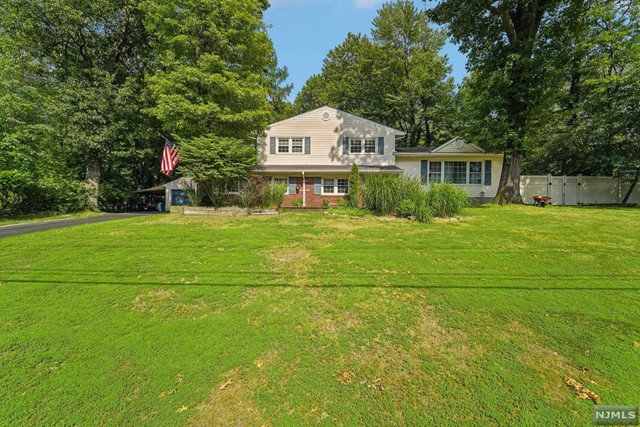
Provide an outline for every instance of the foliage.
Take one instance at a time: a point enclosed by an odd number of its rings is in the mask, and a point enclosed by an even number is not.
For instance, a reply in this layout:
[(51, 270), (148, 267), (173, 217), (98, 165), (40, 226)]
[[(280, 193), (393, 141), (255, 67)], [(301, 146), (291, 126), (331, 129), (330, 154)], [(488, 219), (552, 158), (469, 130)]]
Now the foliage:
[(240, 198), (242, 205), (248, 208), (279, 208), (283, 203), (287, 189), (286, 184), (275, 184), (268, 181), (261, 176), (252, 176), (248, 178), (246, 183), (240, 194)]
[(396, 176), (380, 174), (371, 174), (366, 176), (363, 188), (363, 200), (365, 208), (379, 215), (397, 215), (403, 217), (412, 217), (421, 222), (429, 222), (432, 215), (429, 207), (427, 201), (426, 193), (419, 179), (412, 178), (405, 176), (396, 177)]
[(303, 200), (300, 198), (296, 198), (298, 199), (293, 199), (291, 202), (291, 206), (294, 207), (302, 207), (303, 205)]
[(347, 201), (349, 207), (355, 208), (359, 208), (361, 204), (361, 199), (362, 195), (361, 192), (362, 182), (358, 166), (354, 163), (352, 166), (351, 171), (349, 177), (349, 193)]
[(204, 196), (202, 203), (218, 207), (222, 205), (222, 200), (227, 188), (233, 183), (245, 180), (257, 163), (257, 159), (254, 147), (240, 139), (219, 137), (209, 134), (201, 137), (196, 137), (183, 141), (181, 147), (179, 169), (183, 175), (188, 176), (194, 180)]
[(328, 208), (330, 204), (330, 203), (329, 199), (325, 198), (323, 198), (321, 202), (321, 204), (323, 208)]
[(14, 171), (0, 171), (0, 215), (4, 216), (22, 214), (26, 214), (45, 211), (64, 213), (78, 212), (87, 209), (87, 197), (89, 190), (83, 182), (47, 178), (38, 180), (26, 173)]
[(502, 173), (495, 203), (521, 203), (519, 180), (522, 162), (528, 147), (527, 142), (530, 135), (530, 123), (537, 110), (547, 107), (561, 75), (557, 66), (559, 46), (563, 44), (562, 37), (571, 26), (570, 11), (569, 0), (503, 0), (492, 2), (473, 2), (462, 0), (443, 0), (432, 10), (431, 15), (438, 23), (446, 25), (449, 34), (467, 55), (471, 78), (466, 81), (466, 103), (465, 116), (469, 115), (470, 122), (465, 133), (466, 139), (491, 149), (499, 148), (505, 155)]
[(445, 33), (430, 26), (426, 12), (419, 10), (411, 0), (384, 3), (373, 22), (372, 36), (349, 33), (344, 42), (329, 52), (325, 59), (321, 75), (311, 76), (294, 102), (300, 112), (327, 104), (405, 131), (408, 135), (400, 142), (411, 146), (422, 145), (435, 145), (450, 138), (453, 130), (455, 107), (453, 101), (453, 80), (448, 76), (451, 70), (446, 57), (438, 55), (446, 40)]
[[(172, 1), (156, 0), (143, 1), (142, 7), (145, 12), (147, 27), (154, 37), (151, 41), (152, 50), (160, 65), (148, 79), (150, 88), (155, 104), (148, 111), (160, 121), (166, 130), (177, 137), (180, 142), (187, 143), (194, 138), (201, 138), (213, 131), (217, 137), (225, 137), (245, 140), (255, 133), (263, 130), (271, 117), (271, 109), (268, 98), (274, 86), (273, 81), (267, 82), (267, 70), (275, 70), (275, 54), (263, 20), (263, 2), (258, 0), (197, 1), (193, 0), (183, 1), (178, 9)], [(281, 81), (283, 76), (271, 77)]]
[(431, 184), (426, 196), (426, 203), (432, 210), (434, 216), (441, 217), (452, 217), (457, 215), (461, 212), (463, 208), (469, 206), (469, 199), (465, 190), (457, 187), (449, 183), (445, 182), (437, 184), (438, 183)]

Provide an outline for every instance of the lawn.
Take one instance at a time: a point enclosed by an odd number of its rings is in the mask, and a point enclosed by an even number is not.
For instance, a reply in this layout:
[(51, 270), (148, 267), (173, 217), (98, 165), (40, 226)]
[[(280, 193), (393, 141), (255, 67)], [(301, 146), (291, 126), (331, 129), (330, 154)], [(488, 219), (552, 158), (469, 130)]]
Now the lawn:
[(640, 399), (640, 324), (640, 209), (486, 207), (465, 209), (463, 220), (428, 224), (374, 217), (343, 217), (320, 213), (286, 213), (279, 216), (239, 218), (155, 216), (78, 226), (0, 240), (0, 421), (10, 425), (494, 425), (592, 425), (593, 401), (580, 399), (562, 380), (571, 376), (599, 395), (605, 405), (636, 405)]

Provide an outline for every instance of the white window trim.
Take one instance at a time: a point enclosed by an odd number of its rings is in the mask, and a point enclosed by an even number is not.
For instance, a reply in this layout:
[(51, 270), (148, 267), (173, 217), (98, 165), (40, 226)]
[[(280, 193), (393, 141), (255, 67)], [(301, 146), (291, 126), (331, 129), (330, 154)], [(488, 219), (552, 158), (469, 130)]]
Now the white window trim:
[[(342, 193), (338, 192), (338, 179), (344, 179), (348, 181), (348, 179), (346, 178), (326, 178), (327, 180), (333, 180), (334, 182), (333, 186), (334, 192), (332, 193), (327, 193), (324, 191), (325, 185), (325, 178), (323, 178), (322, 177), (321, 186), (321, 195), (332, 196), (344, 196), (349, 194), (348, 189), (346, 193)], [(348, 183), (347, 186), (348, 188)]]
[[(276, 137), (276, 155), (300, 155), (304, 154), (305, 146), (305, 137)], [(302, 140), (302, 152), (292, 152), (293, 146), (293, 140), (295, 139)], [(288, 152), (279, 152), (280, 142), (286, 140), (288, 141)]]

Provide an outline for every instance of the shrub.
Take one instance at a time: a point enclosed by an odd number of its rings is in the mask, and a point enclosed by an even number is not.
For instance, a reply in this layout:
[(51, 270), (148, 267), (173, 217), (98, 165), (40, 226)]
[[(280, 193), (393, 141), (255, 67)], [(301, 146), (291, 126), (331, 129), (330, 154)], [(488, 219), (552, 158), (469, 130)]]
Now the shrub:
[(293, 199), (291, 202), (291, 206), (294, 207), (302, 207), (303, 203), (303, 200), (299, 198), (297, 199)]
[(404, 199), (402, 200), (401, 200), (398, 206), (396, 214), (400, 217), (404, 217), (406, 218), (412, 216), (414, 211), (415, 211), (415, 205), (413, 201), (408, 199)]
[(392, 215), (398, 213), (399, 205), (402, 200), (407, 200), (414, 201), (419, 198), (424, 191), (419, 180), (404, 176), (397, 177), (392, 175), (372, 174), (365, 178), (362, 194), (365, 207), (375, 213), (382, 215)]
[(459, 214), (463, 208), (469, 205), (469, 200), (465, 190), (458, 188), (447, 182), (439, 184), (432, 184), (429, 190), (426, 194), (426, 203), (431, 209), (434, 216), (441, 217), (451, 217)]
[(329, 199), (325, 198), (323, 198), (321, 204), (322, 202), (322, 207), (324, 208), (328, 208), (330, 204), (330, 203)]
[(79, 181), (54, 178), (34, 179), (31, 175), (15, 171), (0, 171), (0, 215), (9, 215), (24, 214), (48, 211), (64, 213), (81, 211), (87, 208), (89, 190), (86, 183)]
[(395, 215), (406, 218), (413, 217), (418, 221), (423, 222), (429, 222), (433, 215), (432, 210), (428, 203), (427, 193), (418, 179), (404, 176), (397, 177), (388, 175), (378, 175), (367, 175), (363, 189), (363, 199), (366, 209), (380, 215)]
[(337, 207), (341, 207), (343, 208), (348, 206), (348, 203), (346, 199), (341, 198), (336, 200), (336, 205)]
[(270, 184), (264, 187), (264, 198), (263, 202), (265, 207), (278, 208), (282, 205), (287, 191), (287, 184)]
[(249, 177), (244, 187), (240, 193), (240, 198), (242, 205), (248, 208), (268, 208), (266, 207), (276, 208), (280, 207), (283, 202), (287, 188), (286, 184), (272, 184), (260, 176)]

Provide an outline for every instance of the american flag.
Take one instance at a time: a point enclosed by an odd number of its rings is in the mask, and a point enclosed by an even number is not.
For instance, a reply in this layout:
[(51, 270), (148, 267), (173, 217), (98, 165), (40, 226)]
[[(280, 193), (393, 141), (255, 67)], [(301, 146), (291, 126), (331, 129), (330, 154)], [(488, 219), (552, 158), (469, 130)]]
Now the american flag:
[(165, 144), (161, 164), (160, 172), (168, 176), (172, 174), (179, 160), (179, 156), (178, 147), (166, 138), (165, 139)]

